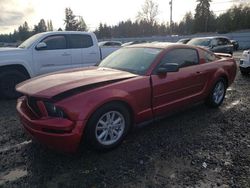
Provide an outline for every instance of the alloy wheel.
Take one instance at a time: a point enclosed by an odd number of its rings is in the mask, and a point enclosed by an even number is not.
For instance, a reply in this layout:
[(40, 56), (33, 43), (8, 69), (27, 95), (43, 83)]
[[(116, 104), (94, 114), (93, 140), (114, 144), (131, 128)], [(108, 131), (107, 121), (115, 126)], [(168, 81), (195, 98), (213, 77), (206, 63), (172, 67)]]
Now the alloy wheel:
[(120, 112), (116, 111), (109, 111), (102, 115), (98, 121), (96, 126), (95, 133), (96, 138), (100, 144), (107, 145), (111, 145), (117, 142), (122, 136), (124, 132), (125, 128), (125, 121), (124, 117)]
[(213, 99), (214, 103), (218, 104), (223, 100), (225, 92), (225, 86), (223, 82), (221, 81), (219, 81), (215, 86), (213, 92)]

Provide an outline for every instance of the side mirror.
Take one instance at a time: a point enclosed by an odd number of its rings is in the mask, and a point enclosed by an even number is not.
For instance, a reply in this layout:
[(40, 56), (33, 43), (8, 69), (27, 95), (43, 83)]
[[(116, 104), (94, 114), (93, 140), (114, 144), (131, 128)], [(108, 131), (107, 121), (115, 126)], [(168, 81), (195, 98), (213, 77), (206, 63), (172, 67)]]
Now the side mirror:
[(168, 72), (178, 72), (179, 70), (179, 65), (175, 63), (169, 63), (167, 64), (162, 65), (158, 68), (157, 73), (160, 74), (166, 74)]
[(36, 49), (38, 50), (42, 50), (47, 48), (47, 44), (43, 42), (39, 42), (41, 43), (37, 44)]

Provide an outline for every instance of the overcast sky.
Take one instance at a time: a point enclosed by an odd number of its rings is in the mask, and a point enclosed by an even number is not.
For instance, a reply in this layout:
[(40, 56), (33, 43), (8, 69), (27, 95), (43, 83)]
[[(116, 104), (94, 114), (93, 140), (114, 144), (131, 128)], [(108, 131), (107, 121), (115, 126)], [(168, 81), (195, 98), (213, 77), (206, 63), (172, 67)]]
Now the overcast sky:
[[(135, 20), (138, 12), (141, 8), (145, 0), (69, 0), (0, 0), (0, 33), (9, 33), (16, 29), (26, 21), (28, 22), (29, 26), (33, 28), (34, 24), (37, 24), (42, 17), (46, 21), (51, 19), (55, 30), (60, 27), (64, 29), (65, 8), (70, 7), (75, 15), (82, 16), (90, 30), (94, 30), (98, 26), (100, 22), (110, 25), (115, 25), (120, 21), (124, 21), (128, 19)], [(182, 19), (186, 12), (191, 11), (193, 14), (196, 6), (196, 0), (173, 0), (173, 21), (177, 22)], [(239, 3), (250, 3), (250, 0), (213, 0), (211, 6), (211, 10), (215, 11), (217, 15), (228, 9), (233, 5)], [(163, 22), (169, 21), (170, 14), (169, 5), (169, 0), (154, 0), (159, 6), (159, 12), (158, 21)]]

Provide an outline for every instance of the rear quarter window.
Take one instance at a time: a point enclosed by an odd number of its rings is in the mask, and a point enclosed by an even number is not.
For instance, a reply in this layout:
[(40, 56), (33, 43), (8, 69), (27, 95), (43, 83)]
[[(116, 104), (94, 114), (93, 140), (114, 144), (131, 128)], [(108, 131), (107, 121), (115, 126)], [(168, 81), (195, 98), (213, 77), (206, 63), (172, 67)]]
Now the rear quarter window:
[(204, 57), (206, 63), (213, 62), (219, 59), (219, 58), (212, 53), (210, 52), (203, 51)]

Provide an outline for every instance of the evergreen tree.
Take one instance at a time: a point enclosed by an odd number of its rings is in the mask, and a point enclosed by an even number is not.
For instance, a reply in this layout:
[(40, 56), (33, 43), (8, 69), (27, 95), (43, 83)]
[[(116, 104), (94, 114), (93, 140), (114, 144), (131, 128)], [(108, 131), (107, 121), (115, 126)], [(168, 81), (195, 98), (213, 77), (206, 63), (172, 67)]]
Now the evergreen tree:
[(184, 24), (184, 26), (185, 24), (184, 29), (182, 34), (192, 34), (194, 31), (194, 20), (193, 16), (191, 12), (187, 12), (189, 13), (186, 13), (183, 19)]
[(31, 34), (29, 31), (29, 27), (27, 22), (25, 21), (23, 25), (21, 26), (19, 26), (18, 31), (18, 36), (17, 40), (23, 41), (27, 39)]
[(73, 12), (70, 8), (66, 8), (65, 11), (65, 21), (64, 19), (65, 25), (65, 30), (68, 31), (77, 31), (79, 24), (75, 17), (76, 17), (73, 13)]
[(87, 31), (87, 26), (84, 20), (81, 16), (77, 16), (80, 18), (77, 20), (75, 15), (74, 15), (72, 10), (70, 8), (66, 8), (65, 11), (65, 20), (64, 20), (66, 27), (65, 25), (65, 30), (68, 31)]
[[(243, 4), (245, 5), (234, 6), (230, 9), (217, 17), (209, 9), (209, 4), (212, 0), (199, 0), (200, 3), (197, 4), (195, 16), (193, 16), (190, 12), (185, 15), (183, 19), (180, 23), (173, 23), (172, 26), (173, 32), (176, 34), (191, 34), (199, 32), (212, 32), (216, 31), (222, 33), (245, 29), (250, 29), (250, 5)], [(114, 26), (109, 26), (105, 24), (100, 23), (99, 27), (95, 32), (98, 38), (125, 37), (138, 37), (158, 35), (170, 35), (170, 27), (169, 23), (162, 23), (160, 24), (155, 21), (152, 25), (149, 21), (143, 19), (142, 20), (133, 22), (130, 20), (120, 22)], [(35, 25), (33, 30), (31, 32), (27, 22), (19, 26), (13, 33), (7, 34), (0, 34), (0, 42), (13, 42), (22, 41), (26, 39), (35, 33), (42, 32), (47, 30), (51, 31), (53, 28), (52, 22), (53, 21), (49, 20), (46, 25), (45, 22), (42, 18), (39, 23)], [(83, 19), (79, 16), (79, 20), (74, 17), (76, 17), (68, 7), (65, 12), (66, 13), (65, 18), (67, 18), (65, 21), (66, 25), (69, 30), (87, 30), (86, 25)], [(57, 31), (62, 31), (61, 27)]]
[(198, 3), (195, 10), (195, 23), (194, 28), (196, 32), (206, 32), (208, 31), (209, 19), (211, 14), (210, 9), (210, 2), (213, 0), (197, 0)]
[(45, 32), (47, 31), (47, 27), (44, 19), (41, 19), (39, 23), (37, 23), (39, 24), (34, 26), (34, 31), (33, 29), (34, 33), (38, 33)]
[(47, 30), (49, 31), (53, 31), (53, 27), (52, 20), (48, 20), (47, 23)]

